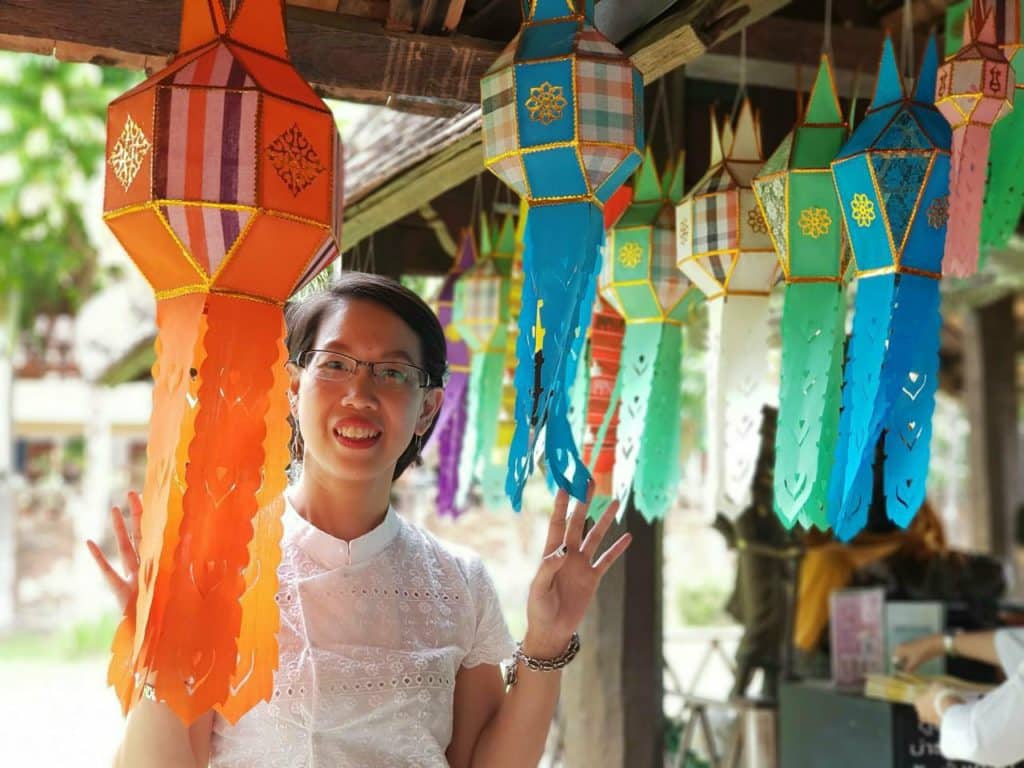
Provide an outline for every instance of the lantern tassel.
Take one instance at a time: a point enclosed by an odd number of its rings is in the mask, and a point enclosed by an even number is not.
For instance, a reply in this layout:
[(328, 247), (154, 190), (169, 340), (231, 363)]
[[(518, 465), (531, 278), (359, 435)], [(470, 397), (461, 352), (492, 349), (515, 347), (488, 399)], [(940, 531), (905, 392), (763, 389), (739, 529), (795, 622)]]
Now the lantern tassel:
[[(681, 366), (682, 358), (682, 327), (675, 324), (642, 324), (634, 328), (657, 327), (661, 332), (657, 345), (648, 389), (640, 400), (646, 400), (642, 429), (642, 438), (639, 442), (634, 488), (635, 505), (648, 522), (663, 518), (676, 499), (679, 479)], [(626, 400), (632, 405), (632, 397)]]
[[(517, 343), (516, 398), (516, 429), (510, 449), (506, 491), (516, 511), (521, 507), (523, 487), (533, 467), (533, 451), (539, 432), (545, 428), (545, 454), (557, 485), (581, 501), (586, 499), (590, 476), (579, 455), (569, 418), (568, 388), (574, 380), (593, 305), (600, 248), (604, 235), (603, 213), (597, 205), (585, 202), (532, 207), (526, 223), (524, 261), (524, 282)], [(566, 233), (583, 233), (582, 237), (567, 237)]]
[(792, 283), (786, 287), (781, 332), (783, 343), (774, 483), (775, 510), (787, 529), (799, 521), (804, 526), (828, 530), (827, 511), (828, 486), (833, 460), (833, 450), (838, 434), (842, 378), (842, 356), (847, 302), (842, 285), (834, 283)]
[(474, 483), (482, 481), (497, 438), (498, 420), (500, 414), (504, 365), (504, 350), (491, 352), (477, 352), (472, 355), (467, 398), (467, 425), (458, 469), (458, 490), (456, 504), (460, 508), (466, 505), (469, 493)]
[(926, 277), (905, 274), (880, 276), (859, 281), (854, 326), (846, 368), (839, 445), (831, 482), (829, 516), (837, 537), (846, 542), (866, 526), (873, 488), (873, 458), (882, 430), (886, 428), (884, 481), (888, 515), (898, 526), (907, 527), (923, 501), (930, 449), (931, 422), (938, 376), (939, 314), (939, 281)]
[(439, 464), (438, 475), (438, 492), (437, 496), (438, 512), (441, 516), (455, 517), (459, 514), (460, 508), (456, 501), (459, 482), (459, 471), (460, 457), (466, 426), (468, 422), (467, 379), (464, 375), (454, 376), (449, 382), (446, 391), (446, 401), (450, 403), (444, 423), (440, 425), (438, 436)]

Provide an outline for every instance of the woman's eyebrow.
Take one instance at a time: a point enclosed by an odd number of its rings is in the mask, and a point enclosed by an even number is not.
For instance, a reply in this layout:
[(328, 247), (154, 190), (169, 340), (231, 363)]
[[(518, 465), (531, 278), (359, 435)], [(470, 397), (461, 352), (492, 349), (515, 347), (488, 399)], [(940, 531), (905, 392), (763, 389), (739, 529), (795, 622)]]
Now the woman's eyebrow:
[[(384, 361), (400, 358), (411, 364), (415, 364), (411, 355), (403, 349), (397, 348), (383, 353), (379, 358)], [(331, 340), (324, 343), (324, 349), (335, 350), (347, 354), (352, 354), (352, 350), (342, 342), (337, 340)]]

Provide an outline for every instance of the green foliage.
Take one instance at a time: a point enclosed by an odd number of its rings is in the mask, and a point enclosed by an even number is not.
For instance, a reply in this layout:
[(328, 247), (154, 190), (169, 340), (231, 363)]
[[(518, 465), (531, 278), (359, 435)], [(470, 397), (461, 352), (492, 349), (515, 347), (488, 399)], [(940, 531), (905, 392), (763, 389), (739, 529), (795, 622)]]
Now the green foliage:
[(728, 588), (720, 584), (708, 582), (697, 585), (682, 584), (676, 593), (679, 615), (683, 623), (688, 626), (711, 626), (729, 623), (729, 619), (725, 613), (724, 607), (729, 595)]
[(21, 295), (19, 324), (24, 326), (39, 312), (73, 311), (94, 287), (94, 254), (83, 223), (81, 207), (87, 194), (87, 181), (102, 170), (106, 136), (106, 109), (109, 101), (141, 78), (137, 73), (91, 65), (62, 63), (50, 57), (0, 52), (0, 254), (0, 303), (14, 293)]
[(108, 654), (120, 617), (113, 614), (106, 614), (95, 619), (79, 622), (59, 632), (50, 634), (20, 633), (0, 639), (0, 662), (65, 662)]

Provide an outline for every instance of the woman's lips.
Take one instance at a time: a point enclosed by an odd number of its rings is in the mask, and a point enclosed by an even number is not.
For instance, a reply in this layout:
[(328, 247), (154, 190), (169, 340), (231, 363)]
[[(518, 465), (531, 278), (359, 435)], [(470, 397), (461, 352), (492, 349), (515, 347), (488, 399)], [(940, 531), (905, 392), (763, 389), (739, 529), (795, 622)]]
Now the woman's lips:
[(369, 448), (379, 442), (382, 434), (381, 430), (371, 423), (361, 419), (345, 419), (335, 424), (332, 429), (332, 433), (337, 441), (348, 448), (363, 449)]

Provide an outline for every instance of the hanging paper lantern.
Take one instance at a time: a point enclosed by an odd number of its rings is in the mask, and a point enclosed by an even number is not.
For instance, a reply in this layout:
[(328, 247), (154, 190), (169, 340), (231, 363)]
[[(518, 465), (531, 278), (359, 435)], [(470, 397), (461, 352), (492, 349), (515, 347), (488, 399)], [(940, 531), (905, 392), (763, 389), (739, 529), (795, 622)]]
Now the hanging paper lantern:
[(728, 119), (720, 136), (713, 111), (711, 167), (676, 209), (678, 266), (708, 298), (709, 342), (707, 377), (708, 456), (709, 498), (715, 509), (736, 516), (749, 504), (750, 488), (760, 443), (759, 434), (764, 400), (763, 373), (765, 366), (769, 293), (777, 278), (778, 265), (766, 223), (754, 196), (751, 182), (763, 164), (759, 130), (749, 99), (743, 100), (734, 136)]
[(828, 58), (823, 55), (805, 115), (766, 163), (752, 183), (787, 283), (781, 322), (782, 354), (774, 476), (774, 502), (777, 515), (788, 528), (798, 521), (805, 527), (827, 528), (828, 485), (838, 433), (846, 307), (844, 284), (847, 262), (842, 229), (842, 215), (829, 166), (847, 138), (848, 128), (844, 122)]
[(541, 430), (545, 432), (545, 454), (559, 486), (584, 499), (589, 479), (578, 453), (568, 420), (568, 389), (573, 381), (591, 312), (603, 232), (601, 207), (641, 162), (638, 147), (642, 145), (642, 77), (630, 61), (592, 26), (593, 0), (536, 0), (528, 5), (523, 27), (482, 80), (484, 164), (529, 202), (530, 209), (525, 232), (524, 277), (518, 346), (516, 429), (510, 451), (507, 490), (515, 508), (519, 509), (523, 486), (532, 468), (533, 447)]
[(948, 226), (943, 264), (944, 274), (966, 278), (977, 271), (984, 190), (987, 170), (992, 126), (1011, 111), (1014, 88), (1014, 72), (1001, 49), (996, 45), (995, 14), (980, 0), (975, 0), (966, 20), (964, 46), (938, 69), (935, 104), (954, 129), (951, 160)]
[(618, 376), (622, 379), (613, 484), (615, 496), (624, 502), (633, 489), (636, 508), (649, 520), (662, 517), (674, 500), (678, 474), (680, 390), (682, 337), (681, 326), (702, 295), (676, 267), (674, 206), (682, 196), (682, 161), (667, 170), (663, 184), (649, 149), (634, 182), (633, 201), (607, 237), (606, 256), (600, 280), (600, 295), (623, 317), (626, 326)]
[[(980, 261), (984, 261), (986, 249), (1002, 249), (1016, 230), (1024, 207), (1024, 186), (1019, 182), (1024, 175), (1024, 109), (1016, 108), (993, 126), (991, 132), (991, 145), (998, 149), (998, 162), (989, 162), (980, 235), (982, 250)], [(1014, 71), (1015, 93), (1019, 97), (1024, 87), (1024, 46), (1021, 42), (1024, 29), (1020, 0), (997, 0), (989, 5), (994, 10), (995, 24), (995, 41)], [(971, 0), (964, 0), (947, 8), (945, 37), (947, 56), (955, 56), (964, 44), (964, 27), (969, 23)]]
[(438, 514), (456, 518), (463, 509), (458, 499), (460, 459), (468, 422), (468, 386), (471, 369), (469, 346), (455, 327), (453, 305), (456, 284), (464, 272), (472, 267), (478, 257), (473, 229), (465, 228), (462, 232), (456, 257), (440, 288), (437, 301), (437, 314), (445, 331), (449, 377), (445, 389), (445, 395), (435, 428), (438, 438)]
[(153, 407), (144, 490), (139, 594), (116, 633), (109, 677), (126, 712), (150, 683), (155, 695), (187, 723), (212, 708), (234, 722), (260, 699), (269, 699), (277, 657), (278, 612), (275, 602), (288, 441), (283, 302), (337, 256), (341, 214), (341, 147), (331, 112), (289, 64), (282, 2), (245, 1), (229, 23), (219, 3), (184, 0), (179, 54), (171, 65), (114, 101), (109, 107), (104, 218), (152, 286), (158, 302)]
[(939, 283), (948, 209), (950, 127), (932, 104), (938, 61), (934, 37), (929, 42), (913, 96), (905, 94), (890, 40), (884, 46), (874, 97), (867, 113), (831, 166), (853, 252), (858, 278), (853, 327), (845, 366), (839, 438), (829, 495), (829, 520), (837, 536), (846, 541), (865, 526), (873, 487), (873, 462), (879, 437), (885, 431), (884, 487), (889, 518), (906, 528), (924, 499), (935, 392), (938, 384), (939, 314)]
[[(496, 240), (481, 248), (481, 254), (476, 263), (467, 269), (456, 283), (453, 311), (453, 325), (471, 350), (471, 371), (468, 386), (468, 423), (460, 460), (459, 495), (463, 504), (472, 483), (481, 482), (497, 439), (508, 328), (511, 319), (509, 301), (515, 230), (514, 222), (509, 216), (504, 222)], [(481, 243), (490, 239), (490, 228), (486, 226), (481, 228)]]

